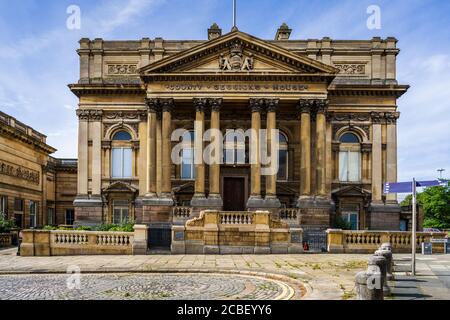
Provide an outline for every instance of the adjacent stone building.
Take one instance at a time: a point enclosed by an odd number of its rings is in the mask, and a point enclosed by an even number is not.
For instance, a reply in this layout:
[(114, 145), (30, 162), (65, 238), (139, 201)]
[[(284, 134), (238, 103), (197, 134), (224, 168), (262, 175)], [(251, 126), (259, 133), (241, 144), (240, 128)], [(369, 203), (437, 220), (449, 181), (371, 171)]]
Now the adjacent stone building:
[[(122, 41), (80, 39), (80, 79), (69, 87), (79, 99), (78, 174), (75, 220), (79, 224), (97, 224), (103, 222), (119, 222), (130, 217), (157, 230), (169, 230), (176, 221), (194, 217), (203, 209), (216, 209), (226, 211), (269, 210), (275, 218), (290, 219), (302, 227), (323, 229), (334, 225), (337, 216), (341, 216), (356, 229), (400, 229), (400, 210), (395, 196), (382, 194), (382, 182), (397, 180), (397, 101), (408, 89), (407, 85), (398, 84), (396, 78), (396, 57), (399, 52), (396, 38), (361, 40), (333, 40), (329, 38), (302, 40), (290, 40), (291, 31), (285, 24), (277, 31), (275, 40), (262, 40), (238, 30), (222, 35), (222, 31), (215, 23), (208, 31), (208, 41), (179, 41), (160, 38)], [(206, 148), (199, 137), (210, 128), (220, 129), (225, 136), (229, 129), (280, 129), (279, 172), (274, 176), (261, 176), (261, 163), (248, 164), (248, 142), (241, 145), (230, 139), (232, 153), (223, 152), (227, 164), (193, 164), (194, 148)], [(183, 165), (174, 165), (171, 160), (172, 148), (180, 142), (171, 140), (172, 132), (180, 127), (191, 131), (195, 142), (182, 148)], [(194, 121), (201, 124), (194, 128)]]
[(41, 227), (47, 225), (56, 225), (73, 224), (74, 218), (74, 211), (73, 202), (76, 195), (77, 160), (57, 159), (49, 156), (57, 150), (46, 143), (46, 136), (5, 113), (0, 112), (0, 214), (4, 215), (9, 218), (14, 218), (18, 227), (23, 228)]

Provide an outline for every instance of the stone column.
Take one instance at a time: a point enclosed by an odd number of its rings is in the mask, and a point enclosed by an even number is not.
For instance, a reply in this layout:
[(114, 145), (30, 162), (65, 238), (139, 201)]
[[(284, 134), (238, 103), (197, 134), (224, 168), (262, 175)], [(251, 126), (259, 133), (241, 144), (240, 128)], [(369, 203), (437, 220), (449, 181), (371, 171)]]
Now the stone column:
[(209, 100), (209, 104), (211, 107), (211, 130), (213, 130), (211, 138), (211, 143), (214, 147), (215, 152), (214, 155), (214, 161), (210, 164), (209, 179), (210, 186), (209, 190), (208, 205), (219, 208), (223, 206), (223, 201), (221, 197), (220, 190), (220, 164), (222, 160), (221, 154), (222, 156), (221, 133), (219, 136), (220, 128), (220, 112), (223, 102), (223, 98), (214, 98)]
[(372, 202), (376, 204), (382, 204), (382, 123), (382, 114), (373, 112), (371, 116), (372, 116)]
[(160, 100), (162, 111), (162, 172), (161, 193), (161, 197), (168, 200), (173, 204), (172, 196), (171, 177), (172, 160), (171, 159), (171, 124), (172, 120), (171, 113), (173, 109), (174, 103), (173, 99), (162, 99)]
[(194, 146), (194, 150), (195, 178), (195, 193), (191, 203), (192, 206), (200, 206), (206, 200), (205, 193), (205, 165), (203, 159), (203, 138), (205, 127), (205, 109), (207, 100), (203, 98), (194, 98), (194, 105), (196, 109), (196, 116), (194, 128), (195, 134)]
[(301, 116), (301, 139), (300, 137), (301, 145), (300, 174), (300, 190), (299, 207), (301, 202), (307, 200), (311, 200), (311, 139), (310, 135), (311, 131), (311, 113), (313, 104), (313, 100), (300, 100), (298, 106)]
[(264, 100), (252, 98), (250, 101), (250, 106), (252, 114), (251, 123), (252, 135), (250, 145), (251, 179), (251, 195), (247, 203), (247, 207), (252, 208), (258, 208), (262, 206), (261, 189), (261, 175), (260, 152), (260, 144), (259, 137), (260, 139), (261, 119), (261, 112), (264, 105)]
[(162, 191), (162, 137), (162, 113), (160, 109), (159, 110), (158, 114), (157, 112), (156, 129), (156, 168), (157, 172), (156, 177), (156, 185), (157, 195), (160, 196)]
[(316, 123), (316, 172), (317, 198), (322, 199), (327, 199), (326, 184), (326, 113), (328, 105), (328, 100), (317, 100), (316, 103), (317, 112)]
[(95, 198), (101, 198), (101, 187), (102, 169), (101, 162), (102, 164), (101, 153), (101, 146), (102, 132), (101, 130), (102, 126), (101, 122), (102, 118), (102, 111), (100, 110), (93, 111), (91, 116), (92, 122), (91, 126), (92, 130), (92, 196)]
[(146, 170), (147, 174), (146, 193), (146, 198), (157, 198), (157, 188), (156, 183), (157, 179), (156, 156), (156, 124), (157, 120), (158, 104), (156, 99), (147, 99), (146, 102), (148, 107), (147, 128), (147, 163)]
[[(276, 113), (279, 102), (279, 99), (268, 99), (264, 102), (267, 108), (267, 122), (266, 126), (267, 132), (267, 144), (268, 156), (274, 161), (278, 162), (278, 147), (274, 154), (272, 154), (273, 141), (272, 140), (272, 131), (276, 130)], [(265, 203), (266, 207), (272, 207), (277, 208), (281, 207), (281, 203), (277, 197), (277, 171), (272, 175), (266, 177), (266, 196)]]
[[(396, 123), (399, 116), (399, 113), (386, 113), (387, 128), (387, 132), (386, 130), (387, 138), (386, 161), (387, 161), (386, 182), (397, 182), (397, 127)], [(388, 203), (397, 204), (397, 198), (396, 194), (387, 194), (386, 198)]]
[(78, 141), (78, 157), (77, 194), (77, 198), (88, 198), (88, 139), (89, 111), (85, 110), (77, 110), (77, 115), (79, 118)]

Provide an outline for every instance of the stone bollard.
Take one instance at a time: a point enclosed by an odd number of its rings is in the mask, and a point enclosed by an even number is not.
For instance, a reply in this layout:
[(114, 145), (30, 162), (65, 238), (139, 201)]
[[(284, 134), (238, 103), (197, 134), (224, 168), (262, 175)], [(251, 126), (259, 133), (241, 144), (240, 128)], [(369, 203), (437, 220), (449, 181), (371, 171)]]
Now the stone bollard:
[(368, 271), (364, 271), (360, 272), (356, 275), (355, 282), (355, 287), (357, 295), (357, 300), (384, 300), (383, 291), (381, 288), (377, 288), (377, 283), (380, 283), (381, 272), (375, 272), (369, 269)]
[(378, 256), (374, 255), (368, 259), (369, 270), (370, 269), (374, 267), (378, 267), (380, 271), (381, 275), (381, 281), (382, 289), (384, 296), (390, 295), (390, 289), (387, 284), (387, 261), (385, 257), (383, 256)]
[(374, 255), (378, 256), (382, 256), (386, 258), (387, 272), (387, 279), (388, 281), (392, 281), (394, 279), (393, 274), (393, 256), (391, 251), (387, 250), (377, 250)]
[(392, 252), (392, 247), (391, 243), (384, 243), (380, 246), (379, 250), (388, 250)]

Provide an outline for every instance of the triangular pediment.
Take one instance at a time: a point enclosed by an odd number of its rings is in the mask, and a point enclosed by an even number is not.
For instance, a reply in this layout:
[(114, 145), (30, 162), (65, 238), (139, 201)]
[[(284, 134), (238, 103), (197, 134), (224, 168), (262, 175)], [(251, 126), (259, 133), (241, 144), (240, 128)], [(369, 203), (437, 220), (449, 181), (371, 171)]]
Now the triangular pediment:
[(103, 192), (107, 193), (114, 192), (136, 193), (137, 191), (138, 190), (129, 184), (121, 181), (117, 181), (111, 184), (107, 187), (103, 189)]
[(144, 77), (153, 75), (170, 74), (218, 74), (283, 74), (333, 76), (337, 74), (339, 70), (333, 67), (307, 57), (301, 56), (281, 47), (239, 31), (234, 31), (221, 37), (206, 42), (202, 44), (150, 64), (141, 68), (139, 73)]
[(349, 197), (353, 196), (358, 197), (365, 197), (371, 195), (370, 191), (366, 190), (359, 186), (345, 186), (331, 192), (336, 196), (345, 196)]

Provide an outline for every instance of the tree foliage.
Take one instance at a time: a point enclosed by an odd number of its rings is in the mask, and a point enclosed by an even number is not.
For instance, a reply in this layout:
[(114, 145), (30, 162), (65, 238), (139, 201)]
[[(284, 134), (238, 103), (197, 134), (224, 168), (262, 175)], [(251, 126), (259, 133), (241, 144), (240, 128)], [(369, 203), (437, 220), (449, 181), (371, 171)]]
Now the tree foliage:
[[(417, 197), (418, 203), (422, 205), (424, 212), (424, 227), (433, 228), (446, 229), (450, 229), (450, 183), (449, 186), (443, 187), (434, 187), (426, 188), (423, 192), (419, 193)], [(408, 195), (400, 205), (405, 206), (411, 205), (412, 200), (412, 196)]]

